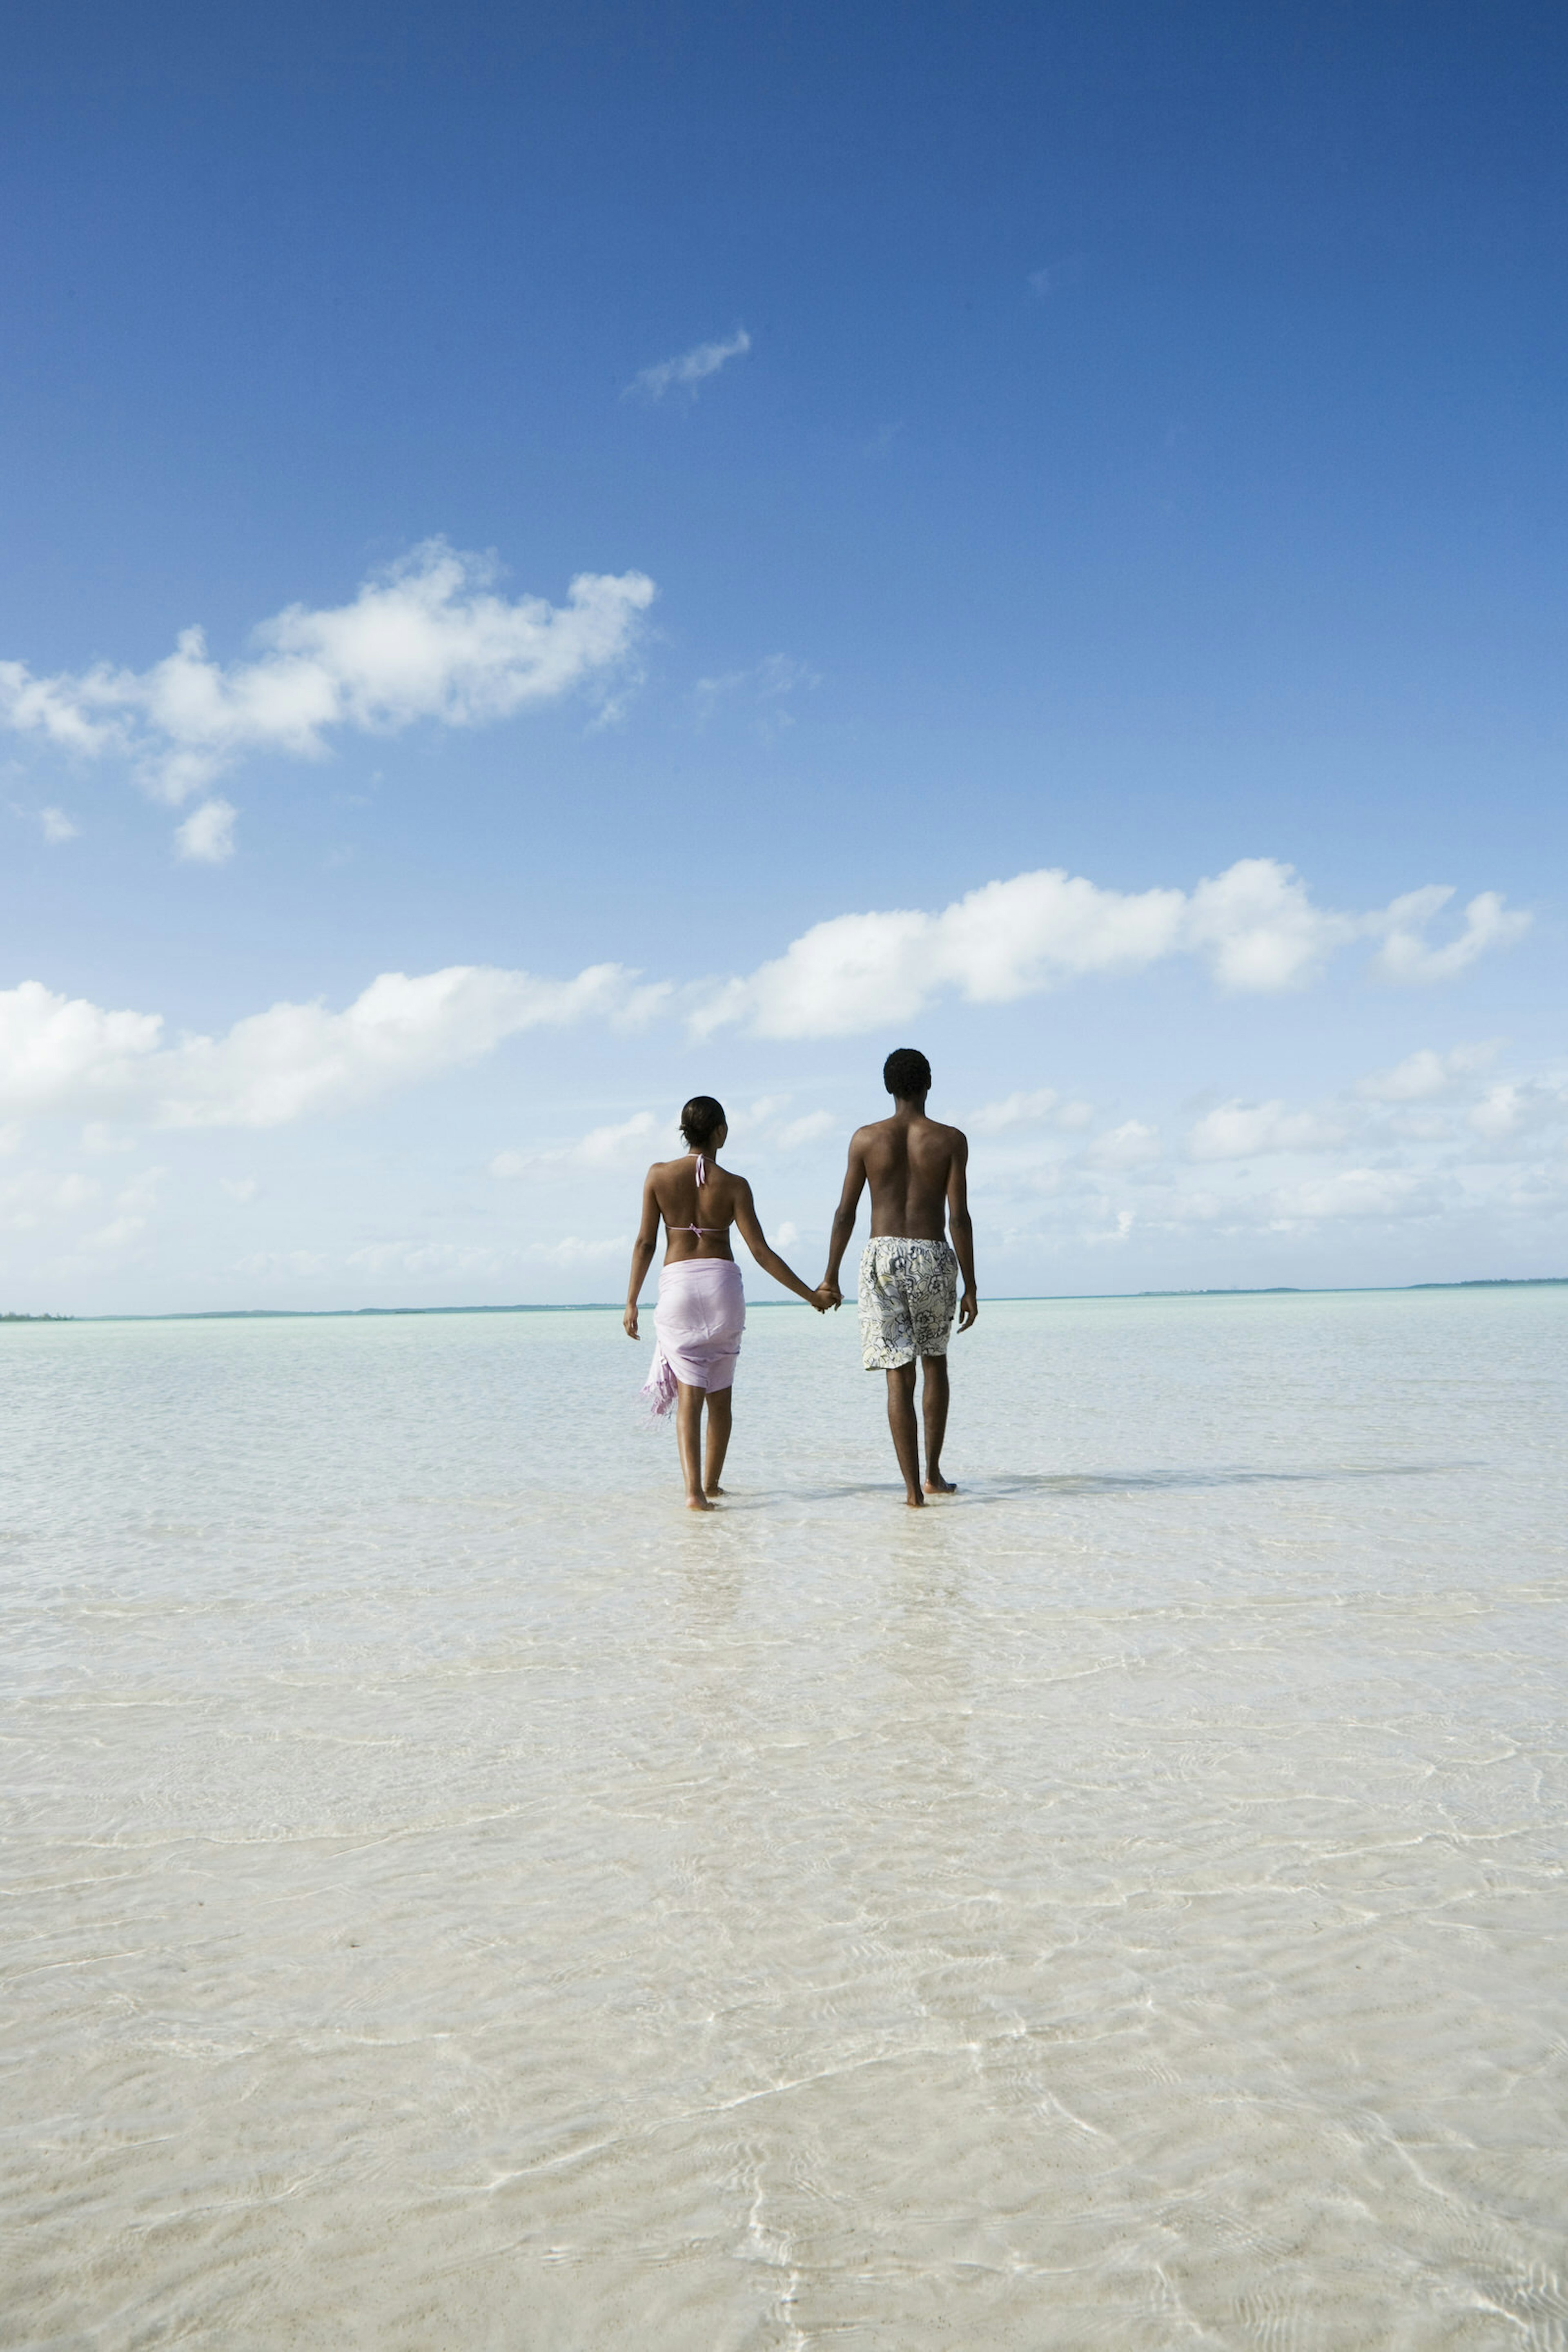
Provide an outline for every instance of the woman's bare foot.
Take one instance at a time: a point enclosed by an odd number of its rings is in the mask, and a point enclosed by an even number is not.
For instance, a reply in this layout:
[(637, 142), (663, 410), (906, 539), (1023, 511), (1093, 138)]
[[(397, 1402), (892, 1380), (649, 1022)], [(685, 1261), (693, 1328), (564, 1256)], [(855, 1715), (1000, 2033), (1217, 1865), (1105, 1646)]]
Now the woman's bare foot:
[(710, 1511), (714, 1507), (705, 1495), (700, 1494), (689, 1496), (686, 1500), (686, 1508), (694, 1511)]
[(942, 1477), (939, 1471), (928, 1472), (925, 1481), (925, 1492), (929, 1494), (952, 1494), (957, 1491), (956, 1484)]
[(715, 1484), (705, 1487), (704, 1492), (710, 1498), (724, 1496), (727, 1491), (720, 1485)]

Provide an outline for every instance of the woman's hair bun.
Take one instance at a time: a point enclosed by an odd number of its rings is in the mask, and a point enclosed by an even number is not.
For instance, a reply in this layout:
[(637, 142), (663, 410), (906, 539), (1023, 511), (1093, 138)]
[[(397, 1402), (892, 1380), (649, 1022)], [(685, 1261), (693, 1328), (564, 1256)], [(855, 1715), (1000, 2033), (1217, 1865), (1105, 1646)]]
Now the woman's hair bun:
[(703, 1150), (710, 1146), (720, 1129), (727, 1125), (724, 1110), (718, 1099), (706, 1096), (695, 1096), (684, 1105), (679, 1119), (680, 1130), (689, 1147)]

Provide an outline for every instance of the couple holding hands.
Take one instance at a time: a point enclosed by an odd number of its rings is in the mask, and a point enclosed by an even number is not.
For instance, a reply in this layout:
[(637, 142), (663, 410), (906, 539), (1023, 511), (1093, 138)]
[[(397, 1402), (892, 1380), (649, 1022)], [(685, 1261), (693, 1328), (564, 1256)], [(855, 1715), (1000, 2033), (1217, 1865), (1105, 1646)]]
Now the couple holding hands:
[[(894, 1113), (855, 1132), (832, 1232), (826, 1273), (812, 1290), (765, 1242), (747, 1181), (717, 1164), (728, 1131), (723, 1108), (712, 1097), (693, 1097), (680, 1113), (687, 1154), (650, 1167), (644, 1186), (641, 1222), (633, 1252), (624, 1328), (638, 1339), (638, 1296), (656, 1252), (661, 1218), (668, 1237), (656, 1307), (657, 1349), (646, 1392), (657, 1416), (673, 1410), (688, 1508), (707, 1511), (717, 1495), (731, 1426), (731, 1386), (746, 1313), (741, 1277), (731, 1249), (731, 1228), (737, 1228), (755, 1260), (773, 1278), (822, 1313), (843, 1303), (837, 1273), (855, 1225), (861, 1192), (870, 1186), (871, 1232), (861, 1258), (858, 1297), (865, 1369), (886, 1371), (890, 1432), (910, 1507), (922, 1507), (926, 1495), (954, 1492), (939, 1466), (950, 1399), (946, 1353), (956, 1307), (960, 1331), (978, 1317), (966, 1183), (967, 1141), (961, 1130), (929, 1118), (924, 1108), (932, 1076), (925, 1055), (905, 1047), (888, 1055), (883, 1075)], [(922, 1487), (914, 1396), (916, 1357), (924, 1366), (923, 1412), (926, 1470)], [(706, 1400), (708, 1423), (704, 1464), (701, 1423)]]

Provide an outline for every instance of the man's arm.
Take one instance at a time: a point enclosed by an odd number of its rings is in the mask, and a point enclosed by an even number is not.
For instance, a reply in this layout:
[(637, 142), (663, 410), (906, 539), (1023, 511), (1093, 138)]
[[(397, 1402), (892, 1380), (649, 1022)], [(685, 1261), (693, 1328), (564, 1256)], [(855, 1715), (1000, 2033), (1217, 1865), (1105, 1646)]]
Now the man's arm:
[(828, 1259), (822, 1287), (836, 1293), (836, 1304), (841, 1297), (837, 1276), (844, 1254), (853, 1235), (859, 1199), (867, 1181), (862, 1129), (851, 1139), (845, 1179), (838, 1205), (832, 1223)]
[(968, 1209), (966, 1185), (967, 1139), (961, 1130), (953, 1129), (954, 1144), (950, 1168), (947, 1192), (948, 1220), (952, 1246), (958, 1258), (963, 1286), (958, 1315), (958, 1330), (969, 1329), (978, 1317), (978, 1306), (973, 1260), (973, 1224)]
[(660, 1214), (654, 1186), (654, 1171), (651, 1167), (645, 1181), (639, 1229), (634, 1244), (623, 1326), (628, 1336), (635, 1340), (638, 1338), (637, 1301), (657, 1249)]

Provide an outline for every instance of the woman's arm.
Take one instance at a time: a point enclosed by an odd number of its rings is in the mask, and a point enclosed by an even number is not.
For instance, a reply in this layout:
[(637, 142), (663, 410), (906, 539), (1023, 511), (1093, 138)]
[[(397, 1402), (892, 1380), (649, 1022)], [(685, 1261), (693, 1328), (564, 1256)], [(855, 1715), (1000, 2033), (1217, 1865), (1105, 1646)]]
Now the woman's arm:
[(660, 1215), (654, 1185), (655, 1170), (651, 1167), (645, 1181), (640, 1225), (634, 1244), (623, 1326), (628, 1336), (635, 1340), (638, 1338), (637, 1303), (640, 1292), (657, 1250)]
[(757, 1217), (749, 1183), (738, 1177), (735, 1223), (756, 1263), (774, 1279), (822, 1313), (826, 1311), (827, 1301), (817, 1292), (809, 1287), (767, 1244)]

